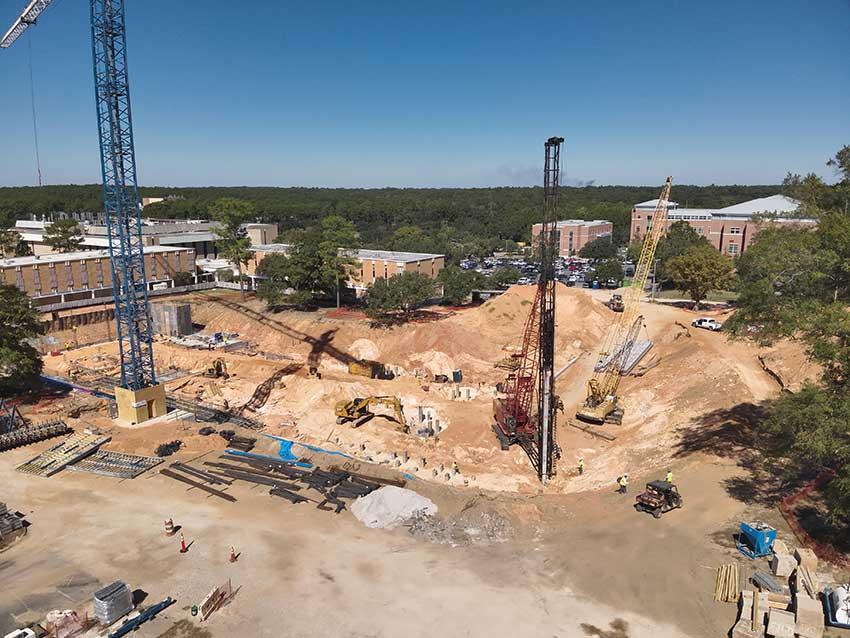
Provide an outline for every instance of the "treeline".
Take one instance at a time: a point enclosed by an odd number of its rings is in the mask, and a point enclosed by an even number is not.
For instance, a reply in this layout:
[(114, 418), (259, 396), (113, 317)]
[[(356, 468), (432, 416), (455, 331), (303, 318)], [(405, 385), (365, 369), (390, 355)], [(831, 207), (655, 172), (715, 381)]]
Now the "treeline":
[[(168, 201), (149, 206), (145, 212), (152, 217), (181, 218), (211, 218), (213, 202), (223, 197), (247, 200), (253, 204), (258, 221), (277, 222), (284, 237), (290, 231), (314, 225), (325, 215), (338, 215), (354, 223), (364, 247), (405, 249), (411, 241), (432, 243), (431, 250), (445, 253), (446, 243), (459, 242), (478, 251), (496, 248), (505, 242), (529, 241), (531, 225), (542, 218), (542, 187), (510, 187), (463, 189), (416, 189), (410, 188), (360, 189), (246, 187), (213, 187), (195, 188), (143, 187), (141, 197), (171, 197)], [(635, 203), (656, 198), (661, 190), (661, 184), (652, 186), (611, 186), (561, 187), (559, 218), (604, 219), (614, 222), (614, 242), (622, 245), (628, 241), (631, 208)], [(73, 212), (102, 210), (100, 185), (58, 185), (39, 187), (0, 187), (0, 225), (8, 226), (18, 219), (59, 211)], [(780, 186), (684, 186), (675, 186), (673, 199), (683, 206), (700, 207), (720, 207), (780, 192)], [(429, 250), (427, 244), (418, 250)]]

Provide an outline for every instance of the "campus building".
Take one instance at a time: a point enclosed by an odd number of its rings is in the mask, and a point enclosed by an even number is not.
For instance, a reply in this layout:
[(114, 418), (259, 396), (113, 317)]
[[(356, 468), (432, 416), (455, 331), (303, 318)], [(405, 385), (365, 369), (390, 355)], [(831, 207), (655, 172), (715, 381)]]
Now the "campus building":
[[(573, 257), (588, 243), (601, 237), (610, 237), (613, 231), (613, 223), (605, 220), (574, 220), (559, 221), (555, 222), (555, 239), (559, 249), (559, 257)], [(542, 224), (533, 224), (532, 229), (532, 242), (536, 243), (542, 230)]]
[[(99, 299), (106, 303), (110, 302), (113, 296), (111, 263), (107, 249), (98, 249), (75, 252), (0, 259), (0, 282), (15, 286), (29, 296), (37, 307)], [(174, 286), (173, 276), (178, 272), (195, 273), (195, 254), (191, 248), (149, 246), (144, 249), (145, 271), (149, 289), (169, 288)]]
[[(359, 262), (354, 267), (350, 268), (346, 286), (354, 290), (358, 297), (362, 295), (371, 284), (378, 279), (387, 278), (406, 272), (417, 272), (435, 280), (445, 263), (445, 255), (438, 254), (359, 249), (351, 255)], [(288, 253), (291, 246), (287, 244), (252, 245), (253, 254), (247, 269), (247, 274), (256, 279), (257, 266), (268, 253)]]
[[(142, 223), (142, 241), (145, 246), (166, 246), (192, 249), (199, 258), (218, 259), (218, 249), (215, 242), (220, 238), (215, 232), (216, 223), (208, 220), (186, 220), (143, 218)], [(78, 213), (73, 215), (57, 214), (57, 218), (72, 218), (78, 221), (83, 232), (81, 250), (108, 248), (108, 231), (102, 214)], [(18, 220), (14, 228), (21, 236), (24, 242), (28, 244), (35, 255), (43, 255), (52, 253), (52, 249), (44, 240), (44, 235), (52, 220)], [(243, 225), (252, 244), (266, 244), (274, 241), (278, 233), (277, 223), (249, 223)]]
[[(800, 202), (782, 195), (775, 195), (768, 197), (755, 199), (719, 209), (701, 208), (682, 208), (675, 202), (669, 202), (666, 225), (667, 229), (676, 221), (685, 221), (722, 253), (733, 257), (743, 252), (752, 245), (759, 230), (767, 224), (781, 224), (814, 225), (818, 222), (814, 219), (802, 217), (797, 213)], [(632, 210), (630, 235), (631, 241), (645, 236), (652, 223), (652, 217), (659, 200), (651, 200), (634, 205)]]

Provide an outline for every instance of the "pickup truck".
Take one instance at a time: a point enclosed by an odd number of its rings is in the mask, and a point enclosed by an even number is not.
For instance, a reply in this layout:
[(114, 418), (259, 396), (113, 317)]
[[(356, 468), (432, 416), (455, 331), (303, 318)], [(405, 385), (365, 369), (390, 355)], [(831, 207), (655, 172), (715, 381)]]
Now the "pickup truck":
[(704, 329), (712, 331), (720, 331), (722, 328), (722, 324), (712, 318), (701, 317), (703, 318), (694, 319), (692, 322), (692, 326), (698, 328)]

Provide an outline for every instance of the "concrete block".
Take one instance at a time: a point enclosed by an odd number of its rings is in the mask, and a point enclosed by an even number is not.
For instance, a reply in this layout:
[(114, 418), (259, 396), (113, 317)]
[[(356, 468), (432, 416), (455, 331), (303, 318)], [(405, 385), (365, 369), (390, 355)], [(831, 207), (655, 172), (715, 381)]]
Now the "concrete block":
[(766, 635), (775, 638), (794, 638), (795, 628), (794, 613), (771, 608), (768, 614), (768, 621)]
[(790, 554), (792, 553), (792, 549), (788, 547), (788, 546), (783, 540), (778, 539), (774, 541), (773, 550), (775, 553)]
[(793, 554), (799, 565), (807, 568), (812, 571), (816, 571), (818, 566), (818, 558), (812, 550), (805, 548), (797, 548)]
[(798, 623), (795, 626), (795, 632), (798, 638), (822, 638), (824, 634), (824, 627), (822, 623), (820, 626), (815, 626)]
[(787, 578), (793, 572), (797, 565), (795, 558), (791, 554), (785, 553), (775, 553), (771, 559), (770, 563), (770, 567), (773, 574), (779, 577)]
[(801, 625), (824, 628), (824, 612), (822, 603), (818, 600), (812, 599), (804, 595), (798, 595), (796, 599), (796, 623)]
[(759, 638), (764, 635), (762, 631), (753, 632), (751, 629), (751, 622), (749, 618), (741, 618), (733, 627), (731, 633), (731, 638)]

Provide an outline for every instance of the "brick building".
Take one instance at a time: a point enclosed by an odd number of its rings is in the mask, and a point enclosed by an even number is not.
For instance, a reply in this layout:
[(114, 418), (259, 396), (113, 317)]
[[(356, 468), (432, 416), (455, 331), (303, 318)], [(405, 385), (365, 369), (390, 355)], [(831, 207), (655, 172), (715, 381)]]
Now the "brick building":
[[(113, 294), (111, 265), (108, 250), (89, 250), (77, 252), (0, 259), (0, 282), (15, 286), (32, 298), (36, 307), (68, 302), (103, 298), (105, 303), (111, 300)], [(192, 249), (157, 246), (145, 247), (145, 273), (150, 289), (173, 286), (173, 275), (178, 272), (195, 273), (195, 254)]]
[[(611, 236), (613, 229), (613, 223), (605, 220), (594, 220), (590, 221), (580, 220), (564, 220), (555, 222), (556, 243), (559, 247), (559, 257), (570, 257), (576, 255), (587, 243), (601, 237)], [(532, 229), (532, 242), (536, 243), (542, 230), (542, 224), (533, 224)]]
[[(747, 201), (720, 209), (697, 208), (681, 208), (675, 201), (668, 204), (667, 229), (676, 221), (685, 221), (722, 253), (733, 257), (743, 252), (752, 245), (759, 230), (766, 224), (782, 224), (813, 225), (817, 223), (816, 219), (804, 218), (798, 215), (799, 202), (781, 194)], [(632, 240), (645, 236), (652, 223), (652, 219), (658, 200), (652, 200), (635, 205), (632, 210), (630, 236)]]
[[(346, 286), (353, 289), (359, 297), (377, 279), (388, 278), (404, 272), (418, 272), (431, 278), (435, 279), (443, 268), (445, 260), (444, 255), (437, 254), (362, 249), (355, 251), (353, 256), (358, 261), (358, 265), (350, 269)], [(253, 255), (247, 269), (249, 276), (256, 277), (256, 270), (265, 255), (272, 253), (288, 253), (290, 244), (269, 244), (253, 246)]]

